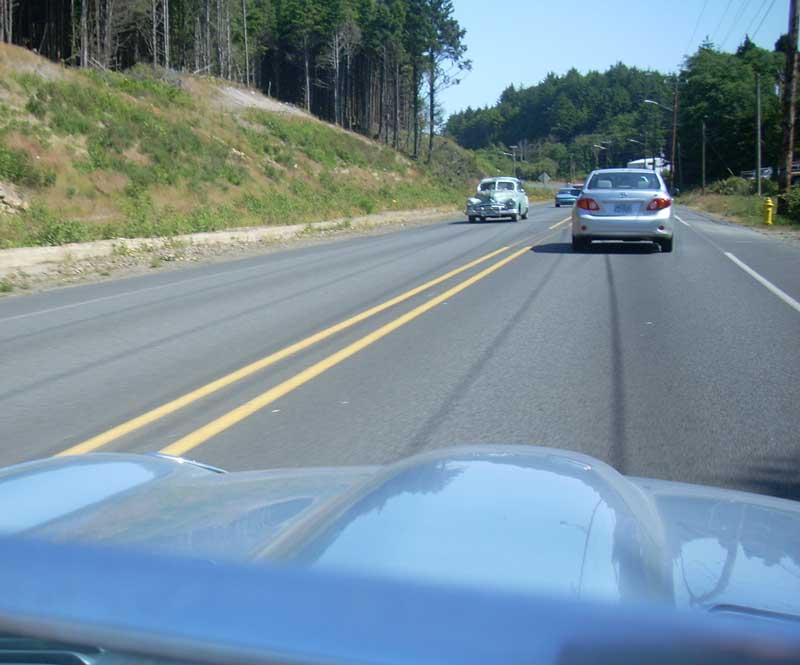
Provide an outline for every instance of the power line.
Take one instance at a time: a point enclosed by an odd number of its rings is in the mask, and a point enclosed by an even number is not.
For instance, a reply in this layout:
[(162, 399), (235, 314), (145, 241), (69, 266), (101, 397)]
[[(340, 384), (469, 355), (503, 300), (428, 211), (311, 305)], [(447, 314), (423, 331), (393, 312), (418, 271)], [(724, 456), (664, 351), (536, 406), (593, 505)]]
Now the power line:
[(692, 44), (703, 15), (709, 0), (704, 0), (704, 2), (692, 33), (688, 43), (684, 51), (687, 55), (689, 53), (689, 49)]
[(751, 33), (751, 29), (769, 0), (763, 0), (760, 6), (753, 17), (748, 25), (746, 32), (748, 35)]
[(729, 29), (720, 45), (720, 48), (723, 48), (734, 31), (738, 24), (748, 4), (748, 0), (742, 0), (740, 7), (733, 20)]
[(713, 37), (715, 38), (720, 29), (725, 18), (734, 0), (729, 0), (722, 15), (716, 28), (713, 33)]
[(760, 22), (753, 33), (752, 39), (754, 39), (764, 22), (767, 17), (770, 13), (775, 3), (775, 0), (772, 0), (766, 12), (762, 18)]

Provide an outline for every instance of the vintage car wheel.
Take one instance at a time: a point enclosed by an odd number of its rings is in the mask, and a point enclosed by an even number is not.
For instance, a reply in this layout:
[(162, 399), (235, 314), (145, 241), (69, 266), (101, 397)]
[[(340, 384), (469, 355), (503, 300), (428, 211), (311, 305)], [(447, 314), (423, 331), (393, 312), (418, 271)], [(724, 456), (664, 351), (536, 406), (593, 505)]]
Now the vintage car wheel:
[(510, 220), (513, 222), (517, 222), (519, 217), (520, 216), (516, 213), (510, 215)]
[(473, 223), (477, 220), (476, 216), (470, 215), (468, 218), (469, 223)]
[(524, 220), (526, 220), (528, 217), (529, 210), (527, 208), (525, 212), (521, 217)]
[(560, 203), (556, 202), (555, 205), (556, 208), (560, 207)]

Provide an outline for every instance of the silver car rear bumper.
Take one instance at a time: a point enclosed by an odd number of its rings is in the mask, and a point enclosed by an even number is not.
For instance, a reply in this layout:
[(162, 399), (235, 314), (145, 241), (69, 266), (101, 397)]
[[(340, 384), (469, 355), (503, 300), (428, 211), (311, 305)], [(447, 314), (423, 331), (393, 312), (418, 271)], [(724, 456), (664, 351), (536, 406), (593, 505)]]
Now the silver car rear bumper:
[(658, 214), (643, 216), (636, 218), (598, 217), (587, 214), (573, 214), (572, 225), (572, 233), (574, 237), (583, 238), (587, 237), (598, 240), (637, 240), (668, 239), (673, 237), (674, 224), (671, 215)]

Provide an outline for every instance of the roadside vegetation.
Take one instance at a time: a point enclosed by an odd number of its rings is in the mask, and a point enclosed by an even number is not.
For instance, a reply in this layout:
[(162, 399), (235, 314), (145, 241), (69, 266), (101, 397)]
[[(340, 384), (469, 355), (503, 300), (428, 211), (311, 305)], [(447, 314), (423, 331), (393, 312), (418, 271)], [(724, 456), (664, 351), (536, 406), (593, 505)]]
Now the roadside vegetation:
[[(261, 225), (292, 224), (392, 210), (461, 204), (472, 181), (484, 174), (476, 157), (447, 139), (439, 139), (430, 164), (412, 161), (393, 149), (226, 82), (153, 73), (152, 67), (137, 67), (124, 74), (107, 71), (69, 70), (52, 64), (18, 47), (0, 46), (0, 183), (10, 184), (29, 205), (15, 214), (0, 214), (0, 247), (60, 244), (110, 238), (161, 236)], [(232, 91), (238, 95), (232, 104), (228, 98)], [(254, 101), (242, 105), (240, 97)]]
[[(698, 188), (679, 196), (679, 202), (695, 209), (719, 216), (730, 221), (754, 227), (769, 228), (763, 221), (763, 208), (765, 199), (768, 195), (777, 209), (778, 189), (774, 181), (767, 179), (762, 180), (762, 197), (757, 196), (755, 182), (737, 177), (730, 177), (711, 184), (706, 189), (705, 195)], [(773, 227), (791, 228), (800, 230), (800, 191), (793, 189), (786, 197), (788, 213), (784, 216), (774, 215)]]
[(756, 79), (760, 80), (762, 120), (763, 166), (777, 166), (781, 158), (780, 97), (787, 39), (783, 37), (770, 49), (763, 49), (746, 37), (733, 54), (707, 41), (685, 60), (676, 74), (645, 70), (619, 63), (606, 70), (581, 73), (574, 69), (563, 75), (550, 74), (538, 84), (526, 87), (508, 86), (495, 105), (483, 108), (468, 108), (449, 117), (445, 131), (464, 147), (478, 151), (481, 156), (496, 160), (515, 145), (518, 166), (528, 178), (544, 171), (560, 180), (577, 179), (595, 167), (624, 166), (629, 162), (656, 155), (671, 158), (673, 94), (678, 90), (678, 175), (684, 189), (700, 185), (703, 127), (705, 123), (707, 181), (712, 181), (756, 168), (753, 131), (756, 119)]

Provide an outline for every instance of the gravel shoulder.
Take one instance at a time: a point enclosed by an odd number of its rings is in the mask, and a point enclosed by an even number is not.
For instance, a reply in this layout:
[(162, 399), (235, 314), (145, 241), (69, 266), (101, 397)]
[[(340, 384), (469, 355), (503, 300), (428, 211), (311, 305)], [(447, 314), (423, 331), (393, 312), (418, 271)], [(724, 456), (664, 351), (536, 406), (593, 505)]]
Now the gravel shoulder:
[(800, 245), (800, 228), (777, 225), (772, 226), (747, 224), (743, 222), (735, 217), (718, 213), (712, 213), (698, 206), (679, 200), (678, 204), (690, 209), (695, 213), (707, 219), (716, 223), (728, 224), (752, 230), (771, 238), (787, 242), (794, 245)]
[(359, 217), (318, 222), (308, 224), (237, 229), (164, 238), (121, 239), (63, 246), (0, 250), (0, 297), (12, 297), (70, 285), (116, 279), (151, 273), (157, 270), (179, 270), (186, 267), (262, 255), (281, 250), (331, 242), (354, 236), (378, 235), (409, 227), (432, 224), (460, 216), (462, 212), (452, 206), (405, 211), (390, 211)]

